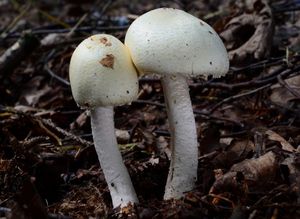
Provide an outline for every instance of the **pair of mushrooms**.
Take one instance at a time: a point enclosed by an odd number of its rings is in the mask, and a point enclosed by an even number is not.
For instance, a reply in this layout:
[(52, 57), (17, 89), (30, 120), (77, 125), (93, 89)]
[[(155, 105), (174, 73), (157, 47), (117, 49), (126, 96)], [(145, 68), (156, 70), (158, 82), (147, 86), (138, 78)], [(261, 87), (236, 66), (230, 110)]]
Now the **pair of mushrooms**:
[(110, 35), (102, 34), (91, 36), (80, 43), (73, 53), (70, 64), (70, 77), (72, 92), (75, 100), (80, 106), (89, 108), (91, 112), (91, 123), (94, 142), (99, 161), (109, 188), (114, 208), (119, 206), (123, 207), (130, 203), (137, 203), (138, 200), (128, 173), (118, 149), (114, 127), (114, 115), (113, 106), (126, 104), (132, 102), (138, 95), (138, 78), (136, 70), (141, 74), (156, 73), (162, 75), (162, 81), (171, 135), (172, 156), (165, 190), (164, 199), (178, 198), (182, 197), (184, 193), (193, 189), (197, 178), (198, 154), (198, 146), (195, 121), (186, 78), (194, 76), (205, 75), (221, 76), (228, 71), (229, 64), (227, 52), (221, 40), (213, 29), (203, 21), (183, 11), (169, 8), (159, 8), (151, 11), (137, 18), (128, 29), (125, 39), (125, 45), (116, 38)]

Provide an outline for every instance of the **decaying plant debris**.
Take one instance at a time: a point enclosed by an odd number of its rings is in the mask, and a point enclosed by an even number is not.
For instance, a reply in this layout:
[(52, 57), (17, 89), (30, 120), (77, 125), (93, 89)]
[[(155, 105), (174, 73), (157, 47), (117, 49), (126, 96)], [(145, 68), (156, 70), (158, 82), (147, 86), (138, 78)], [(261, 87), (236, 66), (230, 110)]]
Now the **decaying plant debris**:
[[(300, 149), (300, 88), (300, 46), (300, 22), (299, 1), (291, 0), (284, 1), (274, 0), (224, 1), (220, 0), (132, 1), (46, 1), (41, 2), (21, 1), (0, 1), (0, 187), (0, 217), (7, 218), (204, 218), (300, 218)], [(99, 33), (110, 33), (123, 41), (128, 26), (139, 15), (157, 7), (172, 7), (182, 9), (203, 19), (214, 27), (223, 39), (231, 60), (231, 69), (225, 77), (204, 81), (200, 78), (189, 80), (190, 93), (196, 118), (200, 147), (197, 187), (179, 200), (162, 201), (168, 171), (170, 152), (170, 135), (160, 80), (156, 75), (141, 76), (139, 99), (130, 105), (117, 107), (115, 112), (116, 134), (122, 154), (140, 201), (139, 205), (129, 208), (112, 210), (109, 192), (93, 146), (88, 112), (78, 108), (71, 95), (68, 73), (69, 62), (72, 53), (81, 40), (92, 34)]]
[(239, 10), (235, 10), (233, 17), (229, 18), (229, 21), (225, 24), (224, 29), (220, 34), (226, 44), (229, 51), (229, 57), (232, 64), (243, 64), (266, 58), (269, 54), (271, 48), (271, 44), (274, 26), (273, 19), (273, 14), (271, 9), (266, 0), (253, 0), (248, 2), (242, 7), (235, 7)]

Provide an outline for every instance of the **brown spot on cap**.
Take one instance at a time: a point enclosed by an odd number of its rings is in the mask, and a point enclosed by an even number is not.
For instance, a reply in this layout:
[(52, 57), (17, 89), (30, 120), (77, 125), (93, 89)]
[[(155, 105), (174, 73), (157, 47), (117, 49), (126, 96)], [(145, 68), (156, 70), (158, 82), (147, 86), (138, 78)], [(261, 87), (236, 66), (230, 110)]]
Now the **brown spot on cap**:
[(101, 39), (100, 37), (100, 43), (104, 44), (106, 46), (111, 46), (112, 45), (111, 42), (110, 43), (106, 37), (102, 37)]
[(213, 34), (213, 32), (211, 31), (207, 31), (211, 34)]
[(113, 69), (114, 61), (114, 56), (111, 54), (107, 54), (105, 58), (103, 58), (98, 62), (101, 64), (105, 67)]
[(204, 26), (204, 23), (201, 21), (200, 20), (200, 25), (203, 26)]
[(102, 37), (101, 39), (100, 37), (100, 43), (106, 44), (108, 40), (106, 37)]

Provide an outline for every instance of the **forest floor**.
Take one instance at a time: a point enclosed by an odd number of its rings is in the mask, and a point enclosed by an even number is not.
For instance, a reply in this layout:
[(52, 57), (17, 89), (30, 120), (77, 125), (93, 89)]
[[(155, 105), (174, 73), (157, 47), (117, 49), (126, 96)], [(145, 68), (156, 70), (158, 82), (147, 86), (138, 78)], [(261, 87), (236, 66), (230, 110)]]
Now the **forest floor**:
[[(0, 0), (0, 194), (0, 217), (17, 219), (24, 218), (210, 218), (225, 218), (237, 219), (246, 218), (300, 218), (300, 21), (300, 0), (271, 0), (227, 1), (223, 0), (129, 1), (120, 0), (112, 1), (56, 1), (44, 0), (40, 1)], [(129, 171), (140, 202), (132, 212), (113, 210), (108, 189), (93, 146), (89, 114), (77, 106), (72, 97), (68, 76), (69, 61), (73, 51), (81, 41), (92, 34), (101, 33), (111, 34), (123, 41), (128, 27), (133, 20), (145, 12), (158, 7), (169, 7), (182, 9), (209, 23), (220, 35), (229, 53), (230, 69), (226, 76), (216, 79), (194, 78), (188, 80), (197, 126), (199, 146), (199, 168), (196, 188), (179, 200), (163, 201), (164, 188), (168, 171), (170, 148), (170, 136), (162, 88), (158, 77), (154, 75), (140, 77), (140, 97), (130, 105), (115, 107), (116, 134), (124, 161)]]

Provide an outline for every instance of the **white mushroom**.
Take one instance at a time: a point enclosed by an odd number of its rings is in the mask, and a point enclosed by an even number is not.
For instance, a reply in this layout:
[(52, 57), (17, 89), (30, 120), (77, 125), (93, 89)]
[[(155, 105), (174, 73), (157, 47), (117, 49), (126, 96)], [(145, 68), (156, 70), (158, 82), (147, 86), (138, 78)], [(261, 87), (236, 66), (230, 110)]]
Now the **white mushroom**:
[(89, 108), (91, 111), (91, 123), (94, 142), (99, 161), (109, 188), (114, 208), (119, 206), (123, 207), (130, 203), (137, 203), (138, 201), (130, 177), (122, 159), (116, 140), (114, 124), (114, 115), (113, 106), (129, 103), (137, 97), (138, 91), (138, 81), (136, 71), (132, 63), (128, 49), (116, 38), (110, 35), (102, 34), (98, 34), (90, 37), (81, 42), (75, 50), (72, 56), (69, 69), (70, 78), (72, 93), (75, 100), (80, 106)]
[(164, 199), (179, 198), (183, 196), (183, 193), (193, 189), (197, 178), (198, 153), (196, 129), (194, 117), (186, 78), (191, 76), (206, 75), (220, 76), (225, 74), (228, 70), (229, 66), (228, 56), (225, 48), (221, 40), (215, 31), (205, 22), (183, 11), (169, 8), (159, 8), (151, 11), (139, 17), (132, 23), (127, 32), (125, 39), (125, 44), (129, 48), (133, 61), (139, 72), (146, 74), (151, 73), (163, 74), (162, 81), (172, 138), (172, 154), (168, 177), (165, 192)]

